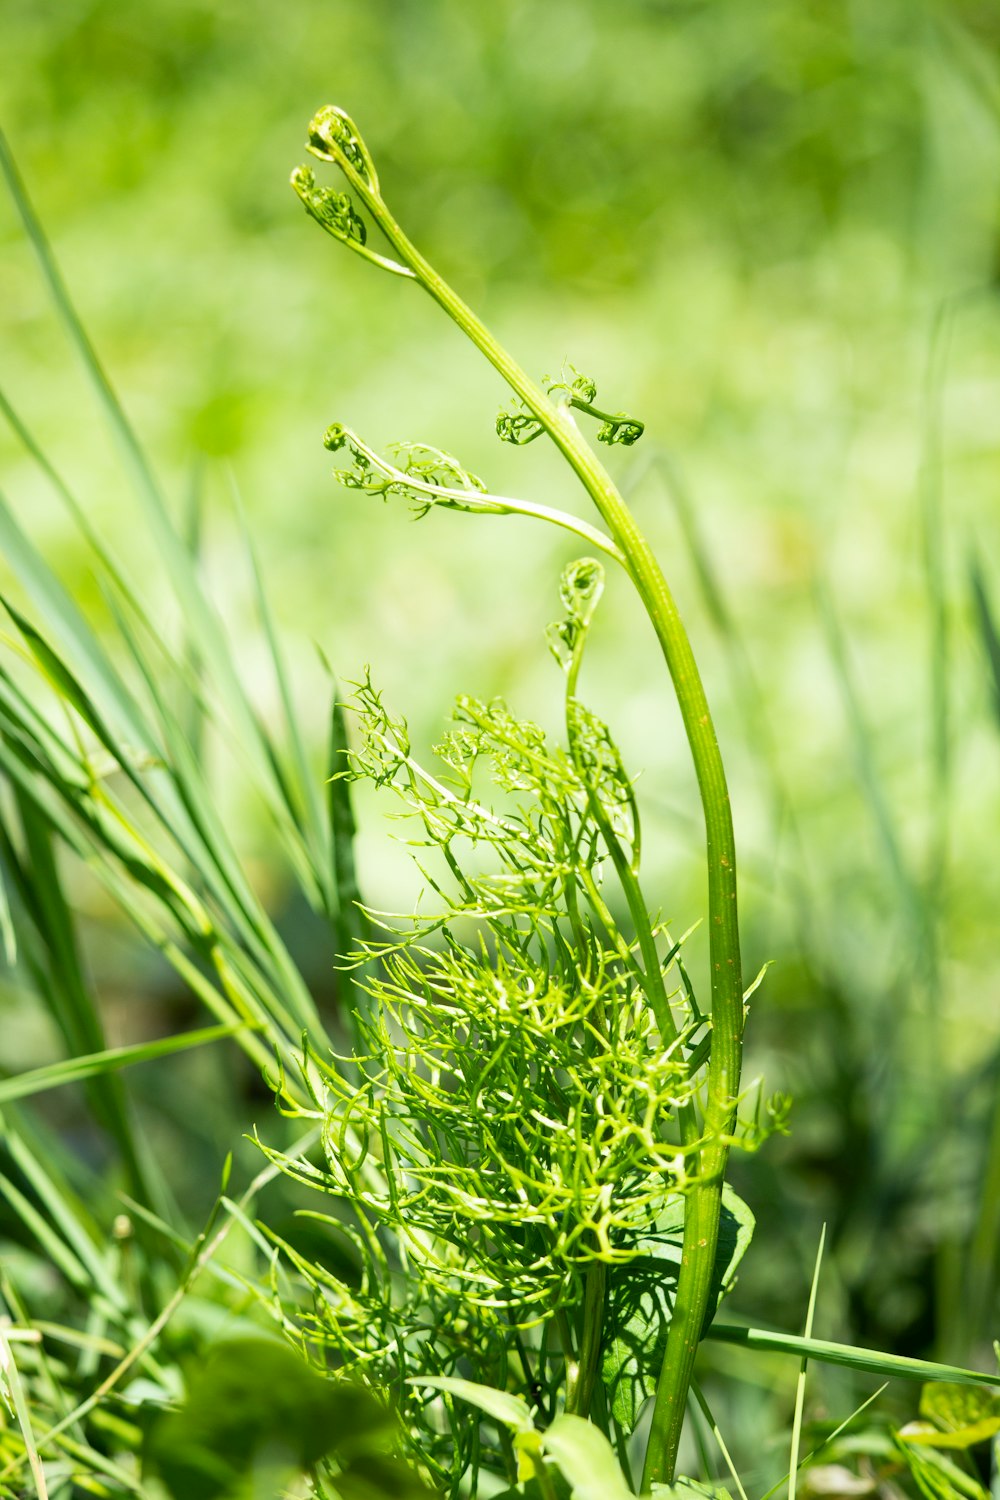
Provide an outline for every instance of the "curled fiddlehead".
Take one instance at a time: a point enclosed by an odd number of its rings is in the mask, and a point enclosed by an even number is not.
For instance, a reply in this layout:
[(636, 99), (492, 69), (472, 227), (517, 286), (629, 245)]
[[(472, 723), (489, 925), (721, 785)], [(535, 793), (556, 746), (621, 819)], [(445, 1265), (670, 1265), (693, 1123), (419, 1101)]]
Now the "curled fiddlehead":
[(333, 470), (337, 480), (347, 488), (385, 499), (395, 495), (408, 500), (417, 519), (424, 516), (433, 506), (463, 512), (498, 515), (515, 514), (546, 520), (583, 538), (620, 563), (623, 558), (614, 543), (596, 527), (568, 513), (547, 506), (489, 493), (483, 481), (461, 465), (456, 458), (430, 445), (400, 442), (389, 447), (389, 458), (380, 455), (349, 428), (336, 422), (327, 429), (323, 444), (329, 451), (345, 454), (350, 465)]
[(521, 412), (502, 412), (497, 416), (496, 431), (501, 440), (516, 445), (525, 445), (540, 436), (545, 430), (541, 422), (527, 411)]
[[(333, 106), (325, 106), (310, 122), (306, 148), (316, 157), (340, 167), (351, 186), (377, 218), (382, 208), (377, 173), (370, 155), (354, 124), (344, 112)], [(303, 164), (293, 170), (290, 181), (310, 217), (335, 238), (376, 265), (395, 274), (413, 279), (414, 273), (411, 268), (372, 250), (368, 244), (368, 230), (349, 193), (318, 186), (313, 171)]]
[(382, 498), (397, 494), (410, 500), (418, 516), (423, 516), (435, 503), (454, 509), (480, 509), (487, 487), (479, 477), (464, 469), (457, 459), (443, 451), (424, 444), (394, 443), (388, 450), (394, 461), (381, 457), (350, 429), (340, 424), (331, 424), (324, 437), (324, 445), (330, 452), (344, 452), (349, 456), (352, 466), (335, 470), (335, 477), (343, 486)]
[[(618, 444), (631, 446), (643, 435), (644, 423), (621, 412), (609, 414), (596, 406), (597, 386), (593, 380), (569, 367), (569, 372), (557, 381), (548, 376), (542, 377), (548, 396), (567, 406), (584, 412), (602, 422), (597, 434), (598, 441), (609, 445)], [(525, 445), (541, 435), (545, 428), (539, 418), (526, 409), (501, 412), (497, 419), (496, 430), (501, 440), (517, 445)]]
[(591, 410), (593, 414), (604, 418), (597, 435), (599, 441), (609, 445), (619, 443), (626, 446), (631, 446), (640, 438), (644, 430), (644, 424), (622, 413), (607, 415), (599, 412), (594, 408), (581, 408)]
[(354, 242), (364, 247), (367, 239), (367, 231), (363, 219), (355, 210), (349, 194), (337, 192), (329, 188), (317, 186), (314, 173), (307, 165), (296, 167), (291, 176), (291, 183), (311, 217), (334, 237), (346, 243)]
[(317, 158), (348, 168), (377, 196), (380, 190), (377, 172), (372, 158), (357, 127), (345, 111), (336, 106), (328, 105), (322, 107), (313, 117), (308, 127), (307, 148)]
[(548, 627), (547, 638), (551, 650), (564, 670), (569, 671), (580, 650), (604, 588), (604, 568), (596, 559), (582, 558), (571, 563), (563, 571), (560, 586), (560, 599), (566, 611), (565, 616)]

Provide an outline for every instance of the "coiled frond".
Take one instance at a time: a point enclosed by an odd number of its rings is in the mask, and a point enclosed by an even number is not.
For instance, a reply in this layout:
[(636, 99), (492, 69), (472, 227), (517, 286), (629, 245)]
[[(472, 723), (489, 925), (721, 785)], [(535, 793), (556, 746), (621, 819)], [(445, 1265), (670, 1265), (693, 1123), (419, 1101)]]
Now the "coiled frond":
[(335, 478), (345, 487), (385, 499), (393, 495), (408, 500), (416, 517), (423, 517), (433, 506), (456, 511), (498, 515), (520, 515), (550, 522), (581, 537), (621, 563), (621, 552), (600, 529), (569, 513), (524, 500), (489, 493), (483, 481), (446, 452), (426, 444), (400, 443), (389, 446), (389, 457), (383, 457), (344, 424), (334, 423), (325, 432), (324, 445), (330, 451), (344, 454), (350, 461), (349, 466), (334, 469)]
[(339, 424), (332, 424), (324, 436), (324, 445), (329, 451), (347, 453), (352, 467), (335, 470), (336, 478), (346, 487), (384, 498), (390, 495), (399, 495), (411, 499), (418, 514), (423, 515), (435, 503), (462, 510), (464, 493), (473, 498), (486, 493), (486, 486), (480, 478), (464, 468), (453, 456), (429, 445), (400, 442), (390, 446), (391, 461), (382, 458), (349, 429)]
[(310, 215), (325, 229), (335, 237), (345, 242), (353, 241), (363, 246), (368, 238), (364, 222), (354, 208), (348, 193), (338, 193), (331, 189), (317, 186), (314, 174), (309, 167), (304, 165), (296, 168), (291, 175), (291, 183)]
[[(377, 220), (384, 212), (374, 162), (353, 122), (345, 112), (334, 106), (324, 106), (313, 118), (308, 128), (307, 149), (318, 159), (335, 164), (344, 174), (350, 187)], [(373, 250), (368, 243), (368, 227), (350, 194), (318, 186), (313, 171), (303, 164), (292, 171), (290, 182), (310, 217), (341, 243), (383, 269), (406, 278), (415, 279), (415, 273), (411, 267)]]
[(322, 107), (310, 121), (307, 134), (307, 149), (316, 157), (350, 170), (375, 194), (379, 194), (379, 181), (373, 160), (353, 120), (340, 107), (329, 105)]
[[(593, 380), (569, 366), (561, 378), (543, 377), (547, 395), (567, 406), (584, 412), (602, 422), (597, 434), (597, 440), (608, 445), (619, 444), (631, 446), (643, 435), (644, 423), (622, 412), (607, 413), (596, 406), (597, 386)], [(496, 430), (501, 440), (517, 445), (524, 445), (535, 440), (545, 429), (539, 418), (522, 404), (517, 410), (501, 412), (497, 419)]]

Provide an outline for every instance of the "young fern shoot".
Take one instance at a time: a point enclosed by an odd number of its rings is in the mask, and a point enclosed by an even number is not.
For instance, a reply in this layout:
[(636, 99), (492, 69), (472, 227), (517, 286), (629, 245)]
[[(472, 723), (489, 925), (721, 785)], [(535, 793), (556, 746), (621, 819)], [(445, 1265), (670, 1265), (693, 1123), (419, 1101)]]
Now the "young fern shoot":
[[(347, 192), (319, 186), (311, 169), (299, 167), (291, 182), (313, 220), (349, 249), (379, 267), (421, 285), (494, 366), (514, 393), (516, 407), (496, 424), (501, 439), (521, 444), (546, 435), (563, 455), (595, 505), (603, 530), (562, 513), (489, 494), (481, 482), (436, 449), (400, 449), (394, 463), (381, 458), (344, 427), (330, 428), (328, 446), (347, 453), (353, 467), (341, 473), (347, 485), (380, 494), (399, 493), (416, 505), (532, 515), (572, 530), (624, 567), (642, 602), (663, 652), (688, 740), (704, 813), (707, 857), (711, 1006), (711, 1029), (704, 1089), (697, 1099), (688, 1087), (671, 1095), (668, 1111), (679, 1131), (671, 1160), (683, 1163), (679, 1174), (662, 1160), (665, 1131), (650, 1124), (643, 1148), (666, 1193), (684, 1186), (683, 1242), (642, 1485), (671, 1480), (697, 1346), (711, 1313), (727, 1156), (735, 1135), (744, 1021), (732, 816), (721, 754), (694, 655), (665, 577), (626, 503), (576, 423), (577, 412), (600, 421), (599, 441), (630, 444), (642, 434), (641, 422), (597, 408), (594, 383), (572, 371), (565, 379), (536, 384), (411, 243), (385, 203), (372, 157), (354, 123), (342, 110), (328, 105), (310, 123), (307, 145), (311, 155), (340, 169)], [(563, 644), (568, 674), (567, 720), (570, 754), (558, 775), (574, 777), (587, 805), (586, 824), (620, 882), (635, 929), (635, 947), (621, 939), (616, 946), (623, 973), (631, 973), (667, 1052), (682, 1043), (663, 992), (655, 929), (637, 889), (638, 848), (622, 835), (621, 818), (634, 816), (634, 804), (613, 771), (610, 743), (576, 699), (579, 654), (572, 615)], [(594, 933), (607, 925), (605, 901), (584, 860), (567, 886), (568, 951), (590, 989), (589, 1009), (578, 1020), (595, 1038), (602, 1037), (601, 1020), (626, 1001), (608, 997), (608, 956), (593, 951)], [(588, 1410), (601, 1343), (608, 1259), (602, 1248), (602, 1219), (591, 1216), (572, 1243), (580, 1265), (590, 1259), (577, 1366), (567, 1398), (572, 1410)], [(464, 720), (461, 735), (500, 746), (504, 736), (486, 708)], [(393, 980), (400, 994), (420, 993), (416, 969)], [(458, 984), (469, 961), (452, 950), (446, 961), (461, 968), (447, 982)], [(391, 254), (376, 253), (369, 242), (372, 227), (384, 237)], [(585, 899), (589, 914), (574, 923), (570, 907)], [(404, 759), (394, 763), (393, 775), (417, 776)], [(444, 798), (432, 816), (447, 823), (451, 806)], [(384, 1155), (398, 1149), (382, 1130)], [(544, 776), (556, 776), (554, 765), (544, 762)], [(613, 783), (624, 800), (607, 797)], [(557, 795), (538, 785), (538, 796)], [(513, 910), (502, 918), (516, 924)]]
[[(404, 721), (392, 717), (368, 680), (359, 685), (354, 706), (362, 736), (344, 775), (394, 790), (413, 819), (429, 907), (408, 918), (375, 919), (385, 935), (359, 952), (372, 1004), (359, 1022), (363, 1054), (337, 1068), (309, 1048), (301, 1068), (311, 1106), (284, 1094), (286, 1112), (320, 1122), (326, 1168), (285, 1163), (287, 1171), (334, 1194), (356, 1216), (361, 1293), (305, 1272), (317, 1289), (316, 1312), (306, 1335), (399, 1393), (414, 1454), (456, 1493), (468, 1461), (458, 1429), (442, 1443), (412, 1386), (474, 1376), (530, 1392), (540, 1413), (591, 1416), (606, 1430), (618, 1423), (619, 1451), (651, 1386), (651, 1361), (672, 1306), (679, 1209), (697, 1182), (696, 1100), (705, 1020), (684, 983), (665, 984), (679, 950), (647, 908), (640, 886), (641, 831), (634, 791), (610, 731), (576, 696), (584, 643), (603, 584), (602, 564), (585, 557), (565, 569), (561, 592), (565, 615), (549, 629), (550, 645), (565, 674), (568, 750), (551, 746), (538, 726), (516, 719), (503, 704), (461, 697), (432, 770), (415, 758)], [(731, 1196), (745, 1238), (725, 1251), (729, 1273), (745, 1244), (749, 1215)], [(615, 918), (624, 897), (631, 919), (627, 933)]]

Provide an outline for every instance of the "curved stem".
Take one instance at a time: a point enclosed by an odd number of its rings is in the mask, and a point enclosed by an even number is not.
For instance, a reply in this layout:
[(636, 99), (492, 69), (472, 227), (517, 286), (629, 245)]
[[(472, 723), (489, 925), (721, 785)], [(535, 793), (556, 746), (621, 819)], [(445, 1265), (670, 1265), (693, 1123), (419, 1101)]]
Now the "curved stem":
[(721, 1195), (742, 1065), (743, 995), (738, 931), (735, 845), (727, 783), (718, 742), (693, 652), (665, 577), (620, 494), (564, 409), (556, 408), (401, 234), (397, 247), (417, 272), (418, 280), (484, 354), (541, 421), (586, 488), (622, 554), (658, 638), (673, 683), (694, 764), (705, 818), (708, 871), (711, 985), (713, 1025), (704, 1123), (706, 1143), (700, 1155), (697, 1183), (688, 1192), (680, 1270), (642, 1481), (644, 1487), (672, 1479), (696, 1350), (706, 1318), (721, 1214)]
[(688, 1191), (681, 1265), (663, 1365), (658, 1383), (653, 1424), (642, 1481), (644, 1488), (671, 1481), (697, 1346), (706, 1321), (721, 1211), (721, 1193), (740, 1080), (744, 1015), (737, 910), (736, 856), (730, 801), (720, 749), (693, 651), (670, 589), (652, 551), (608, 473), (579, 433), (567, 406), (557, 406), (504, 349), (475, 314), (413, 246), (389, 212), (380, 195), (339, 150), (327, 158), (335, 161), (394, 249), (430, 295), (484, 355), (542, 425), (583, 484), (620, 552), (658, 639), (673, 685), (690, 749), (704, 814), (707, 856), (712, 1027), (704, 1121), (705, 1144), (700, 1153), (696, 1181)]

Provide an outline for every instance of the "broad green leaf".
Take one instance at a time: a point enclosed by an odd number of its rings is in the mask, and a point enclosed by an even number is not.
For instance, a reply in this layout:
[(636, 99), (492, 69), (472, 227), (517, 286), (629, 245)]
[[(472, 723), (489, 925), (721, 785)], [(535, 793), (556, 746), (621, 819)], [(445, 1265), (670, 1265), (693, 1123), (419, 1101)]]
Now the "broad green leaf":
[(509, 1393), (484, 1385), (453, 1377), (420, 1377), (410, 1377), (409, 1384), (443, 1390), (470, 1403), (494, 1418), (505, 1426), (516, 1432), (535, 1431), (530, 1409), (524, 1401)]
[(394, 1430), (391, 1414), (369, 1392), (319, 1375), (286, 1345), (272, 1338), (235, 1339), (212, 1348), (189, 1382), (187, 1401), (180, 1409), (164, 1414), (152, 1428), (148, 1454), (174, 1500), (233, 1500), (237, 1496), (280, 1492), (281, 1484), (335, 1450), (347, 1460), (358, 1460), (384, 1449)]
[(610, 1277), (605, 1342), (602, 1351), (601, 1374), (607, 1391), (612, 1414), (626, 1432), (633, 1430), (641, 1405), (653, 1391), (657, 1372), (662, 1362), (677, 1276), (677, 1259), (666, 1252), (677, 1248), (671, 1240), (663, 1244), (664, 1253), (656, 1258), (659, 1275), (645, 1261), (640, 1265), (617, 1268)]
[(516, 1485), (493, 1494), (490, 1500), (572, 1500), (572, 1493), (568, 1482), (560, 1470), (547, 1464), (543, 1482), (536, 1476), (523, 1480)]
[(926, 1384), (921, 1393), (919, 1408), (921, 1417), (933, 1422), (946, 1431), (958, 1431), (984, 1421), (1000, 1417), (1000, 1397), (983, 1388), (952, 1382), (941, 1382)]
[(722, 1209), (712, 1291), (710, 1295), (706, 1326), (711, 1320), (721, 1301), (735, 1286), (739, 1266), (752, 1240), (756, 1225), (755, 1218), (747, 1203), (726, 1183), (722, 1193)]
[[(607, 1334), (602, 1357), (602, 1376), (615, 1418), (627, 1432), (633, 1429), (642, 1403), (652, 1393), (663, 1357), (680, 1262), (683, 1233), (684, 1199), (673, 1198), (658, 1218), (655, 1231), (641, 1239), (642, 1255), (634, 1261), (611, 1272), (606, 1324)], [(754, 1232), (755, 1220), (749, 1208), (727, 1184), (723, 1190), (723, 1202), (713, 1282), (708, 1304), (707, 1322), (711, 1321), (720, 1302), (735, 1283), (737, 1270)]]
[(489, 1500), (573, 1500), (573, 1492), (562, 1470), (545, 1463), (543, 1476), (532, 1475), (530, 1479), (521, 1479), (507, 1490), (499, 1490)]
[(897, 1434), (905, 1443), (936, 1448), (965, 1449), (987, 1441), (1000, 1432), (1000, 1397), (981, 1387), (947, 1382), (924, 1385), (919, 1408), (922, 1421), (910, 1423)]
[(899, 1439), (908, 1444), (939, 1449), (963, 1450), (988, 1441), (1000, 1431), (1000, 1414), (959, 1429), (944, 1431), (927, 1422), (916, 1422), (908, 1424), (898, 1431)]
[(681, 1475), (673, 1484), (653, 1483), (651, 1493), (655, 1500), (733, 1500), (730, 1492), (723, 1486), (698, 1481)]
[(558, 1466), (569, 1483), (575, 1500), (635, 1500), (608, 1440), (593, 1424), (578, 1416), (564, 1413), (556, 1418), (542, 1436), (542, 1447)]

